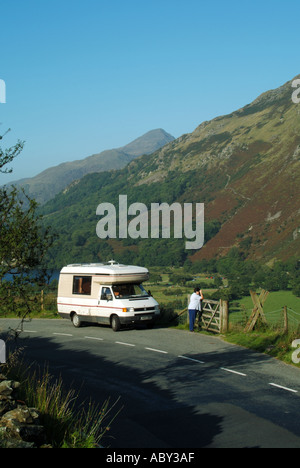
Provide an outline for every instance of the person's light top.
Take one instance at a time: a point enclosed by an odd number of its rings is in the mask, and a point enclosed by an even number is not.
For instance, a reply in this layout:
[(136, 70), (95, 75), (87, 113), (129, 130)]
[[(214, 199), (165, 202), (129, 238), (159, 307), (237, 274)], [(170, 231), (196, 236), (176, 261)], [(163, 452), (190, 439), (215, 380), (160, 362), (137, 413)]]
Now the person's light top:
[(198, 293), (194, 293), (191, 295), (190, 302), (188, 308), (189, 309), (196, 310), (200, 310), (200, 307), (201, 295), (196, 294)]

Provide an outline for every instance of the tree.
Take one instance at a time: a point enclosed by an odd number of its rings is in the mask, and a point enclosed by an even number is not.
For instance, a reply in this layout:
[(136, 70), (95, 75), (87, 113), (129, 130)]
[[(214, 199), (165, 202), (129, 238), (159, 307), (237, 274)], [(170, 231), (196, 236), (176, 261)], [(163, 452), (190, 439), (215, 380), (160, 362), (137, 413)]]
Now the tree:
[(223, 282), (221, 277), (218, 275), (217, 274), (214, 278), (214, 287), (218, 289), (219, 289), (223, 286)]
[[(3, 186), (0, 190), (0, 294), (1, 300), (0, 311), (10, 310), (22, 318), (26, 317), (37, 305), (36, 289), (46, 283), (47, 277), (47, 269), (44, 263), (46, 253), (54, 241), (54, 237), (50, 232), (49, 228), (42, 228), (41, 217), (37, 215), (37, 203), (26, 195), (24, 191), (18, 191), (15, 187), (9, 188)], [(5, 167), (22, 151), (24, 143), (19, 141), (15, 146), (3, 151), (0, 147), (0, 173), (12, 172)]]
[(20, 154), (23, 149), (25, 143), (19, 140), (15, 146), (8, 149), (4, 150), (0, 147), (0, 173), (12, 173), (12, 168), (8, 168), (2, 169), (9, 164)]
[(273, 291), (286, 290), (288, 289), (289, 281), (289, 277), (286, 270), (286, 266), (281, 262), (277, 262), (273, 268), (265, 267), (264, 270), (264, 277), (261, 282), (260, 286), (269, 291)]
[(299, 297), (300, 297), (300, 260), (294, 259), (290, 261), (290, 263), (289, 268), (291, 280), (291, 286), (293, 294)]

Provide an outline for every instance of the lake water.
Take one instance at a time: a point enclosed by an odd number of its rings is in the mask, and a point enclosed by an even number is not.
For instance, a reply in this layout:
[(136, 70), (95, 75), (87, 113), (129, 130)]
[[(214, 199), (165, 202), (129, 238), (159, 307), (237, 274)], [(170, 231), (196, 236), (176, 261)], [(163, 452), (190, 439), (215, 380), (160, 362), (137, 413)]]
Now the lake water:
[[(49, 270), (48, 274), (50, 275), (49, 284), (54, 280), (59, 280), (60, 270)], [(7, 275), (5, 275), (4, 279), (10, 281), (8, 280), (12, 279), (12, 275), (10, 274)]]

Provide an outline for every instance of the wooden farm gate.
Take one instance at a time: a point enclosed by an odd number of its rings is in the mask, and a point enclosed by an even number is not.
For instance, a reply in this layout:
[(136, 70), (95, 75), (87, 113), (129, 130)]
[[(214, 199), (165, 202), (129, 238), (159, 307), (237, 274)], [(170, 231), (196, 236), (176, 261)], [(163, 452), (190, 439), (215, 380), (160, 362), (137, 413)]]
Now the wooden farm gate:
[(202, 300), (202, 313), (200, 325), (204, 331), (205, 330), (210, 331), (218, 333), (225, 333), (228, 329), (228, 319), (229, 315), (228, 306), (228, 301), (218, 300), (220, 301), (215, 301), (207, 299)]
[[(211, 331), (217, 333), (224, 333), (228, 331), (229, 319), (229, 310), (228, 301), (222, 301), (224, 300), (216, 301), (207, 299), (203, 299), (202, 304), (202, 308), (201, 321), (199, 324), (199, 314), (197, 314), (196, 325), (200, 326), (204, 330)], [(177, 315), (180, 316), (187, 313), (187, 321), (189, 321), (189, 317), (188, 308), (186, 308)], [(190, 296), (188, 296), (188, 304), (190, 300)]]

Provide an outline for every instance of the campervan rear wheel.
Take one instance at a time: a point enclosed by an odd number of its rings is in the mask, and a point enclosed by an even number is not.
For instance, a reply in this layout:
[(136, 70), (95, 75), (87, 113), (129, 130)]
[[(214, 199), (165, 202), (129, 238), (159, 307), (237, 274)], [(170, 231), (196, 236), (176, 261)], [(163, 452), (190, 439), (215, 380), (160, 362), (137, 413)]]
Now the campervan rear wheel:
[(113, 315), (111, 318), (111, 326), (113, 330), (114, 331), (116, 332), (120, 330), (121, 326), (119, 317), (117, 315)]
[(72, 322), (74, 326), (74, 327), (78, 328), (81, 327), (82, 323), (80, 319), (76, 313), (73, 313), (71, 317)]

